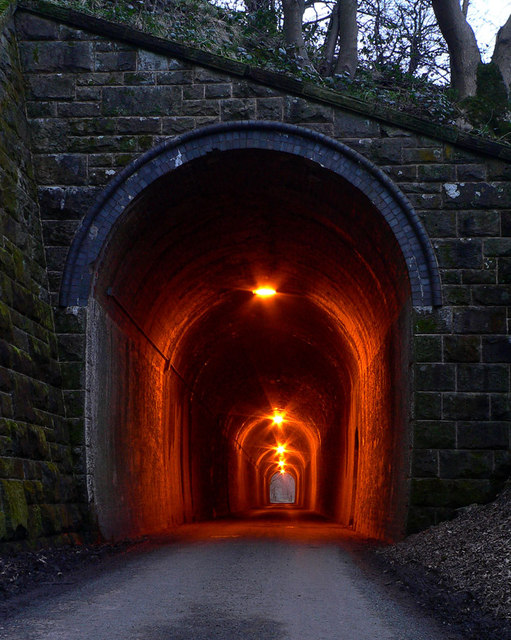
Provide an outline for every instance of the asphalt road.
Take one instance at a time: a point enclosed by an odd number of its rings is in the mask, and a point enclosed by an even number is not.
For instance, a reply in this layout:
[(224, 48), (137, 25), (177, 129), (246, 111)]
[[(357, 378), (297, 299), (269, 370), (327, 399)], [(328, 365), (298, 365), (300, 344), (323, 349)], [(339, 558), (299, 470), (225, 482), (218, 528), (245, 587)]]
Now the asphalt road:
[(125, 554), (92, 575), (76, 576), (58, 593), (41, 593), (15, 615), (0, 623), (0, 639), (19, 640), (392, 640), (449, 640), (456, 637), (401, 598), (397, 600), (386, 590), (384, 582), (373, 578), (360, 568), (354, 548), (362, 542), (340, 527), (286, 508), (274, 508), (269, 512), (253, 513), (250, 519), (184, 527), (179, 534), (139, 546), (137, 551)]

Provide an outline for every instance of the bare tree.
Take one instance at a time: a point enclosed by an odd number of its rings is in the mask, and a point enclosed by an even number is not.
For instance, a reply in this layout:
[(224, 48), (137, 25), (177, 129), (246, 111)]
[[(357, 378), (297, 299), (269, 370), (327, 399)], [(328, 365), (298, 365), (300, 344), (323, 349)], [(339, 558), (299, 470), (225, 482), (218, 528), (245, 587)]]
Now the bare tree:
[[(328, 77), (331, 73), (354, 75), (358, 64), (358, 45), (357, 0), (336, 0), (329, 18), (324, 47), (324, 59), (321, 65), (321, 72)], [(334, 59), (337, 51), (337, 60)]]
[[(431, 0), (441, 30), (449, 49), (451, 69), (451, 84), (458, 92), (460, 98), (477, 95), (477, 77), (478, 69), (482, 63), (479, 49), (473, 31), (468, 22), (467, 16), (470, 0), (463, 0), (462, 7), (459, 0)], [(511, 15), (498, 32), (492, 61), (499, 70), (509, 96), (511, 81)]]
[(339, 53), (335, 69), (335, 74), (346, 73), (352, 76), (354, 75), (358, 64), (358, 36), (357, 13), (357, 0), (340, 0), (339, 5), (339, 26), (340, 26), (338, 38), (339, 46)]
[[(471, 0), (231, 0), (238, 6), (243, 3), (248, 13), (270, 10), (275, 12), (276, 24), (282, 26), (282, 33), (287, 49), (295, 54), (301, 66), (314, 71), (311, 59), (323, 76), (344, 75), (354, 76), (358, 65), (380, 72), (392, 71), (384, 77), (391, 78), (396, 71), (413, 76), (446, 81), (450, 68), (451, 84), (461, 98), (477, 95), (478, 73), (482, 64), (480, 51), (467, 17), (472, 5)], [(511, 84), (511, 16), (498, 33), (492, 61), (501, 74), (509, 96)], [(144, 0), (155, 3), (169, 0)]]
[(495, 47), (492, 58), (492, 62), (498, 66), (509, 96), (511, 84), (511, 14), (506, 23), (499, 30), (497, 35)]
[(447, 49), (429, 0), (359, 0), (359, 29), (360, 35), (359, 58), (366, 68), (371, 68), (379, 72), (387, 70), (398, 71), (413, 76), (421, 76), (444, 82), (446, 76), (448, 63)]
[(458, 0), (432, 0), (432, 5), (441, 31), (446, 41), (449, 50), (451, 74), (451, 85), (457, 91), (460, 98), (476, 95), (477, 86), (477, 69), (481, 62), (481, 57), (474, 33), (465, 16)]
[(305, 0), (282, 0), (283, 18), (283, 23), (284, 39), (287, 46), (294, 50), (295, 54), (303, 61), (302, 64), (307, 67), (312, 67), (307, 52), (303, 35), (303, 16), (305, 9)]
[(324, 47), (324, 59), (321, 68), (322, 75), (329, 76), (332, 74), (334, 67), (334, 58), (339, 37), (340, 29), (340, 6), (341, 0), (337, 0), (332, 10), (329, 18)]
[(266, 11), (275, 11), (275, 0), (244, 0), (245, 7), (249, 13), (254, 13), (261, 10)]
[(446, 50), (433, 12), (430, 3), (419, 0), (414, 2), (398, 3), (397, 10), (399, 14), (399, 36), (400, 43), (398, 50), (402, 60), (399, 66), (412, 76), (420, 72), (424, 73), (430, 76), (432, 72), (434, 76), (441, 77), (445, 76), (444, 61)]

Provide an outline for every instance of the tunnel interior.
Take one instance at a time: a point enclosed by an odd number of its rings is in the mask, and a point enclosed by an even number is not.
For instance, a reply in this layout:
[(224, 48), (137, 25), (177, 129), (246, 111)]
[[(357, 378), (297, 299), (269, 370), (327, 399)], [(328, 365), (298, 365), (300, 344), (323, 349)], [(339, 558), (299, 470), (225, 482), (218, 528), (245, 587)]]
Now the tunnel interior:
[[(108, 539), (162, 532), (181, 523), (202, 521), (269, 505), (271, 479), (279, 470), (291, 475), (295, 483), (294, 503), (378, 539), (395, 539), (401, 535), (406, 517), (409, 407), (408, 391), (410, 288), (406, 263), (390, 226), (362, 192), (344, 179), (312, 161), (286, 153), (247, 149), (209, 153), (155, 180), (134, 199), (113, 228), (95, 267), (95, 280), (89, 306), (87, 359), (88, 383), (88, 460), (90, 491), (101, 532)], [(273, 287), (277, 295), (263, 297), (253, 294), (258, 287)]]

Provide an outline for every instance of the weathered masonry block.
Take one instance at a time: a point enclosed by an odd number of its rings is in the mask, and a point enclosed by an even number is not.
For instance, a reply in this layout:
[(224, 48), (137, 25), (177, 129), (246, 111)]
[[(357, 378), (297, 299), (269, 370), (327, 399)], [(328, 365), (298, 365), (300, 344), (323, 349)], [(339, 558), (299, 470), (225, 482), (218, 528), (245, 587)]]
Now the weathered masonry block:
[(181, 47), (177, 50), (157, 39), (124, 29), (122, 34), (107, 23), (40, 3), (38, 11), (21, 6), (2, 23), (0, 86), (0, 290), (0, 506), (0, 541), (51, 536), (82, 530), (88, 509), (85, 481), (85, 358), (87, 311), (85, 306), (59, 307), (59, 294), (69, 249), (83, 219), (103, 189), (143, 153), (168, 140), (209, 125), (251, 120), (292, 124), (344, 143), (382, 170), (404, 194), (420, 218), (435, 254), (442, 286), (440, 307), (415, 309), (411, 376), (412, 400), (409, 530), (417, 530), (454, 515), (457, 508), (491, 498), (511, 469), (510, 335), (511, 257), (511, 152), (508, 147), (484, 141), (343, 98), (337, 94)]
[(19, 52), (13, 22), (4, 16), (0, 40), (0, 271), (0, 541), (25, 541), (37, 538), (66, 539), (67, 532), (76, 531), (82, 524), (82, 516), (75, 478), (75, 458), (69, 436), (62, 389), (62, 380), (54, 322), (49, 290), (37, 195), (30, 150), (30, 135), (25, 113), (23, 77), (19, 64)]

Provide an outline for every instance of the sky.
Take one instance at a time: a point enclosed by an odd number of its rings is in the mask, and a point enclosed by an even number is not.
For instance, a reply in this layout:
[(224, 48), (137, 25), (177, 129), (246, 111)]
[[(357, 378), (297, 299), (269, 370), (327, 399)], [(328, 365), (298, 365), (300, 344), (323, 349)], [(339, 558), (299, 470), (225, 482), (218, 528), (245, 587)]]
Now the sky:
[(468, 19), (474, 31), (484, 59), (488, 61), (493, 50), (496, 35), (500, 27), (504, 25), (511, 13), (511, 0), (472, 0), (469, 6)]

